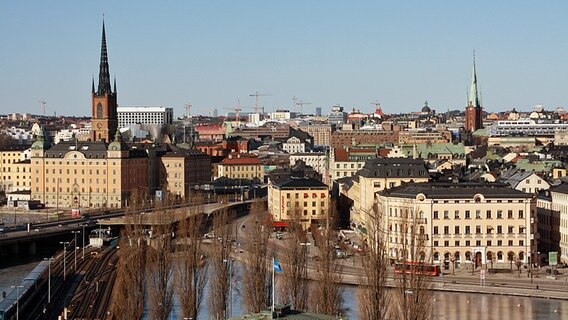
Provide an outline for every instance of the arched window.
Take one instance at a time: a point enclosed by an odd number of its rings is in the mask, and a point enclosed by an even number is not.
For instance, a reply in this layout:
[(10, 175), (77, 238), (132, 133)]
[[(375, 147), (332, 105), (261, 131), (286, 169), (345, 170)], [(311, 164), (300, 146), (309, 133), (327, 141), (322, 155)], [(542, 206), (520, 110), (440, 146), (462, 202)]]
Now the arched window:
[(103, 118), (103, 107), (101, 103), (98, 103), (96, 109), (96, 118), (101, 119)]

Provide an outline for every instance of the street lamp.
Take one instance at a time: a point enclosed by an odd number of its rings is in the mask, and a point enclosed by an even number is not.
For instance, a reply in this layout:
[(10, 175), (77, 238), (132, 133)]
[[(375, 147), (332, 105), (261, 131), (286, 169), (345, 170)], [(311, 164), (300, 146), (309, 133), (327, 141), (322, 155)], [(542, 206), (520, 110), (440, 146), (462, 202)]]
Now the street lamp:
[(85, 228), (86, 224), (84, 222), (82, 225), (83, 230), (82, 243), (82, 258), (84, 261), (85, 247)]
[(529, 252), (528, 259), (529, 266), (529, 270), (531, 285), (533, 282), (532, 265), (532, 261), (531, 261), (532, 256), (532, 252)]
[(19, 320), (19, 288), (23, 288), (25, 286), (19, 285), (14, 285), (16, 286), (11, 286), (12, 289), (16, 288), (16, 320)]
[(541, 265), (541, 257), (540, 252), (537, 252), (537, 256), (538, 262), (537, 271), (536, 278), (539, 278), (539, 276)]
[(44, 258), (44, 261), (48, 261), (48, 304), (50, 304), (51, 294), (51, 262), (53, 258), (49, 257), (51, 258)]
[(64, 268), (64, 282), (66, 279), (66, 248), (68, 244), (69, 246), (69, 242), (61, 242), (59, 243), (63, 245), (63, 252)]
[(77, 242), (76, 240), (77, 234), (81, 233), (81, 231), (71, 231), (74, 235), (75, 239), (74, 240), (74, 270), (76, 273), (77, 269)]

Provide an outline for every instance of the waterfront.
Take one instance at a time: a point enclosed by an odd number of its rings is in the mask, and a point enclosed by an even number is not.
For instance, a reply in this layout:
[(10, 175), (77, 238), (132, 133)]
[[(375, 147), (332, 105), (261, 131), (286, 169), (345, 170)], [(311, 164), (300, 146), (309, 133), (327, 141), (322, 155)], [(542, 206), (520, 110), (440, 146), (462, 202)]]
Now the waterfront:
[[(484, 294), (448, 292), (438, 292), (433, 292), (433, 319), (487, 319), (564, 319), (568, 318), (568, 301), (562, 300), (543, 299)], [(20, 281), (34, 268), (38, 261), (30, 261), (19, 265), (14, 264), (0, 269), (0, 291), (9, 291), (11, 286)], [(358, 319), (357, 290), (355, 286), (345, 285), (344, 290), (344, 306), (346, 310), (344, 315), (351, 319)], [(244, 313), (242, 301), (238, 293), (239, 285), (237, 284), (233, 297), (232, 307), (234, 316), (240, 315)], [(201, 315), (202, 319), (207, 319), (208, 307), (205, 299), (202, 306)], [(172, 317), (176, 319), (176, 301)]]

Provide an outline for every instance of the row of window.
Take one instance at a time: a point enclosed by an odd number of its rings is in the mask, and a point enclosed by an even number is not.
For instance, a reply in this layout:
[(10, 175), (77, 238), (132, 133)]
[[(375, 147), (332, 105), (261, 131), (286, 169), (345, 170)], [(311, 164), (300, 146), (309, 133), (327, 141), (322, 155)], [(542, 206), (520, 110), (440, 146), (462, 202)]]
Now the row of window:
[[(2, 172), (11, 172), (11, 167), (3, 167), (2, 170)], [(26, 173), (26, 168), (24, 165), (22, 168), (22, 172)], [(20, 168), (18, 167), (17, 166), (15, 172), (20, 172)], [(30, 170), (27, 171), (30, 172), (31, 172), (31, 168)]]
[[(312, 201), (311, 204), (312, 207), (314, 207), (318, 204), (317, 203), (316, 201)], [(299, 201), (295, 201), (294, 204), (297, 207), (299, 207), (300, 202)], [(305, 201), (303, 203), (303, 207), (307, 207), (309, 202)], [(286, 205), (288, 208), (291, 207), (291, 202), (286, 202)], [(323, 201), (321, 201), (320, 204), (321, 207), (323, 207), (325, 206), (325, 202)]]
[[(475, 210), (475, 219), (482, 219), (482, 215), (485, 219), (491, 219), (495, 216), (495, 218), (500, 219), (504, 219), (504, 214), (503, 210), (495, 210), (495, 215), (493, 215), (493, 210), (486, 210), (484, 216), (482, 214), (482, 210)], [(461, 214), (460, 210), (455, 210), (453, 213), (453, 219), (461, 219)], [(450, 210), (443, 210), (443, 219), (450, 219)], [(466, 209), (463, 213), (465, 219), (471, 219), (471, 211)], [(510, 219), (515, 218), (513, 210), (507, 210), (507, 218)], [(524, 210), (518, 210), (516, 216), (520, 219), (524, 219)], [(439, 211), (433, 211), (433, 219), (440, 219)]]
[[(489, 247), (493, 245), (493, 241), (488, 239), (485, 243), (485, 245)], [(462, 243), (458, 240), (457, 240), (453, 243), (455, 247), (460, 247)], [(449, 247), (451, 242), (447, 240), (442, 243), (444, 247)], [(511, 247), (515, 245), (513, 240), (508, 240), (507, 245), (507, 246)], [(475, 242), (475, 246), (482, 246), (482, 241), (480, 240), (476, 240)], [(496, 242), (496, 246), (503, 246), (503, 241), (501, 240), (497, 240)], [(525, 245), (524, 240), (518, 240), (518, 243), (517, 241), (518, 246), (523, 246)], [(467, 240), (465, 242), (465, 246), (467, 247), (471, 246), (472, 242), (473, 241)], [(440, 243), (439, 241), (433, 241), (433, 246), (435, 247), (439, 247)]]
[[(471, 234), (471, 226), (466, 225), (463, 229), (464, 233), (463, 234), (467, 235)], [(507, 226), (507, 234), (515, 234), (515, 226)], [(487, 226), (485, 232), (487, 234), (493, 234), (495, 228), (492, 226)], [(446, 235), (450, 235), (450, 226), (444, 226), (442, 234)], [(454, 234), (460, 236), (461, 226), (454, 226)], [(482, 234), (482, 226), (478, 225), (475, 228), (475, 234)], [(503, 234), (503, 226), (498, 225), (496, 229), (496, 234)], [(526, 227), (521, 225), (522, 226), (518, 226), (518, 234), (524, 234)], [(433, 234), (436, 235), (441, 234), (438, 226), (433, 226)]]
[[(91, 175), (95, 172), (96, 176), (100, 174), (99, 169), (96, 169), (94, 172), (93, 169), (89, 169), (89, 173), (87, 174)], [(77, 169), (73, 169), (73, 174), (78, 174), (78, 170)], [(71, 173), (70, 169), (66, 169), (66, 174), (71, 174)], [(56, 174), (56, 169), (52, 169), (52, 174)], [(63, 174), (63, 169), (59, 169), (59, 174)], [(85, 174), (85, 169), (81, 169), (81, 174)], [(107, 170), (103, 169), (102, 172), (103, 175), (105, 175)], [(46, 169), (46, 174), (49, 174), (49, 169)], [(116, 175), (116, 170), (113, 170), (113, 175)], [(36, 174), (39, 174), (38, 170), (36, 170)]]
[[(317, 214), (317, 210), (314, 209), (310, 211), (312, 216), (316, 216)], [(322, 209), (318, 211), (320, 211), (320, 215), (325, 215), (326, 211), (325, 209)], [(304, 209), (303, 211), (303, 215), (306, 216), (308, 215), (308, 211), (310, 210)], [(289, 217), (291, 213), (290, 210), (287, 210), (286, 213)]]
[[(307, 190), (304, 194), (304, 198), (306, 198), (310, 197), (310, 195)], [(294, 198), (298, 199), (300, 198), (300, 194), (299, 193), (295, 193), (294, 196)], [(291, 198), (291, 193), (286, 193), (286, 198), (289, 199)], [(321, 198), (325, 198), (326, 196), (326, 194), (325, 193), (321, 193), (320, 196)], [(317, 197), (317, 193), (313, 193), (313, 191), (311, 197)], [(288, 204), (289, 206), (289, 201)], [(296, 203), (298, 203), (297, 201)]]

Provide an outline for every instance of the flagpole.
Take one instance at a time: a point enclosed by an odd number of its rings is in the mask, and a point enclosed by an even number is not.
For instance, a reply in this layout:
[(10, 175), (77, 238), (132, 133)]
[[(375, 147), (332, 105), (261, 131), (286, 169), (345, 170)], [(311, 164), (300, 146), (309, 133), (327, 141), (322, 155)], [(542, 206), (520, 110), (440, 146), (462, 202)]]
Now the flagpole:
[(275, 259), (273, 255), (272, 272), (272, 306), (271, 310), (272, 314), (271, 315), (271, 319), (273, 318), (275, 309)]

